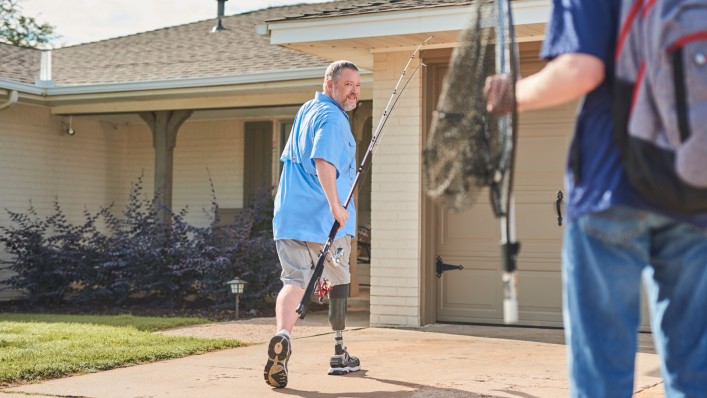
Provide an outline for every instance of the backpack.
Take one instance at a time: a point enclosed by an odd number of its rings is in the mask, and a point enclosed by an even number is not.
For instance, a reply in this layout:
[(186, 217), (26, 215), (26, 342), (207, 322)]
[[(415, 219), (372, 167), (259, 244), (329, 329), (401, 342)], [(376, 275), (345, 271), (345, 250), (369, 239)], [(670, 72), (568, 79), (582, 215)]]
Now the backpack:
[(707, 213), (707, 0), (622, 0), (621, 22), (616, 45), (613, 108), (617, 142), (629, 181), (646, 199), (667, 209), (686, 214)]

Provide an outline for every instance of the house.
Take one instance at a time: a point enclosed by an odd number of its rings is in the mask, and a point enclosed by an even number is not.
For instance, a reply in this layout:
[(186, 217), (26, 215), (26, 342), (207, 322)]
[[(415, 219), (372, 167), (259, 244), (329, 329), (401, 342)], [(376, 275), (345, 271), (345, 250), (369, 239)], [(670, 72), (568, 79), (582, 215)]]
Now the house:
[[(362, 104), (351, 117), (361, 154), (412, 51), (429, 36), (434, 36), (419, 55), (427, 67), (413, 77), (391, 115), (373, 160), (370, 183), (359, 192), (360, 224), (371, 225), (372, 264), (358, 264), (355, 282), (370, 286), (371, 325), (415, 327), (433, 322), (502, 323), (502, 286), (500, 278), (499, 228), (484, 194), (471, 210), (453, 214), (430, 201), (422, 191), (421, 155), (456, 35), (469, 21), (471, 0), (347, 0), (316, 4), (277, 7), (222, 18), (225, 31), (210, 33), (215, 21), (210, 20), (55, 50), (49, 56), (41, 51), (0, 45), (0, 102), (13, 103), (0, 112), (0, 203), (7, 209), (26, 210), (29, 198), (38, 209), (46, 211), (55, 195), (78, 218), (85, 204), (90, 210), (114, 201), (119, 206), (125, 201), (131, 182), (144, 173), (146, 185), (170, 193), (173, 208), (191, 207), (190, 223), (208, 222), (197, 209), (210, 207), (209, 174), (222, 208), (240, 209), (258, 186), (275, 184), (279, 174), (278, 157), (296, 110), (320, 88), (325, 66), (334, 59), (350, 59), (362, 68)], [(555, 206), (562, 188), (566, 151), (572, 130), (575, 104), (521, 115), (515, 184), (518, 238), (523, 244), (518, 264), (521, 325), (561, 326), (560, 252), (562, 231)], [(549, 0), (518, 0), (512, 1), (523, 76), (542, 68), (538, 55), (550, 9)], [(464, 268), (437, 274), (436, 258)], [(20, 94), (16, 104), (9, 97), (14, 91)], [(68, 127), (75, 129), (75, 136), (64, 134)], [(0, 225), (8, 220), (0, 214)]]
[[(257, 189), (274, 185), (279, 175), (279, 154), (297, 109), (320, 89), (328, 60), (271, 44), (268, 38), (256, 32), (256, 26), (267, 20), (308, 13), (321, 9), (319, 5), (298, 5), (262, 10), (223, 18), (224, 31), (212, 32), (215, 21), (209, 20), (44, 52), (0, 43), (0, 125), (0, 202), (4, 210), (27, 211), (30, 201), (41, 215), (50, 212), (55, 196), (70, 219), (81, 222), (84, 205), (90, 212), (115, 202), (115, 209), (123, 209), (132, 184), (143, 174), (146, 189), (164, 192), (164, 201), (177, 210), (189, 206), (188, 222), (199, 226), (210, 223), (201, 210), (211, 208), (209, 178), (213, 180), (219, 205), (228, 214), (242, 207)], [(370, 117), (370, 89), (363, 89), (363, 104), (352, 117), (361, 135), (363, 122)], [(3, 210), (0, 214), (0, 225), (8, 224), (8, 216)], [(364, 84), (371, 85), (369, 73), (364, 75)]]

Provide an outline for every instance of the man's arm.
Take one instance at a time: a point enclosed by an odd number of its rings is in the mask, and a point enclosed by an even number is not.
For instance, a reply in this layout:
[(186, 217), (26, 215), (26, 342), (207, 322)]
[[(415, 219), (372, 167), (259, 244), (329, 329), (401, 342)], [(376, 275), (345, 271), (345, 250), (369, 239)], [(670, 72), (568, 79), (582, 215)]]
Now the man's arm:
[[(595, 56), (579, 53), (561, 55), (553, 59), (540, 71), (518, 81), (516, 85), (516, 100), (518, 111), (534, 110), (562, 104), (576, 99), (588, 93), (598, 86), (605, 78), (604, 62)], [(484, 90), (487, 97), (487, 109), (491, 112), (506, 113), (510, 111), (510, 97), (507, 92), (510, 88), (510, 81), (508, 75), (496, 75), (488, 78)]]
[(348, 211), (344, 208), (340, 202), (336, 186), (336, 169), (334, 165), (321, 158), (315, 158), (315, 166), (318, 178), (326, 196), (332, 214), (339, 223), (340, 228), (344, 226), (348, 219), (349, 215)]

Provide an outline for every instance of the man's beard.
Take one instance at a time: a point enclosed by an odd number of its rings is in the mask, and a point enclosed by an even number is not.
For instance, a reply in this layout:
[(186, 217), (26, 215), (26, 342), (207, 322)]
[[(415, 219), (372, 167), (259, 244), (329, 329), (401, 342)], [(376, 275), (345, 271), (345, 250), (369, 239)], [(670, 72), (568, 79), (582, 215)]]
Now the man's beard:
[(346, 112), (351, 111), (355, 109), (357, 105), (357, 99), (355, 99), (349, 100), (347, 97), (347, 99), (343, 105), (342, 106), (342, 107)]
[(343, 110), (347, 112), (352, 110), (356, 108), (358, 102), (357, 98), (350, 99), (346, 96), (340, 96), (340, 92), (336, 89), (332, 89), (332, 99), (340, 105)]

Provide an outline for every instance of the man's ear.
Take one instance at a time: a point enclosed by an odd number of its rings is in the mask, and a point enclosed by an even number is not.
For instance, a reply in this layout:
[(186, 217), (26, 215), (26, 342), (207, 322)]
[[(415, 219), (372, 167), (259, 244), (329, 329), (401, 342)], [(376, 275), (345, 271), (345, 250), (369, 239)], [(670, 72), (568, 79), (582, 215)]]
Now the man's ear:
[(333, 80), (327, 80), (326, 83), (326, 88), (327, 92), (332, 92), (333, 90)]

